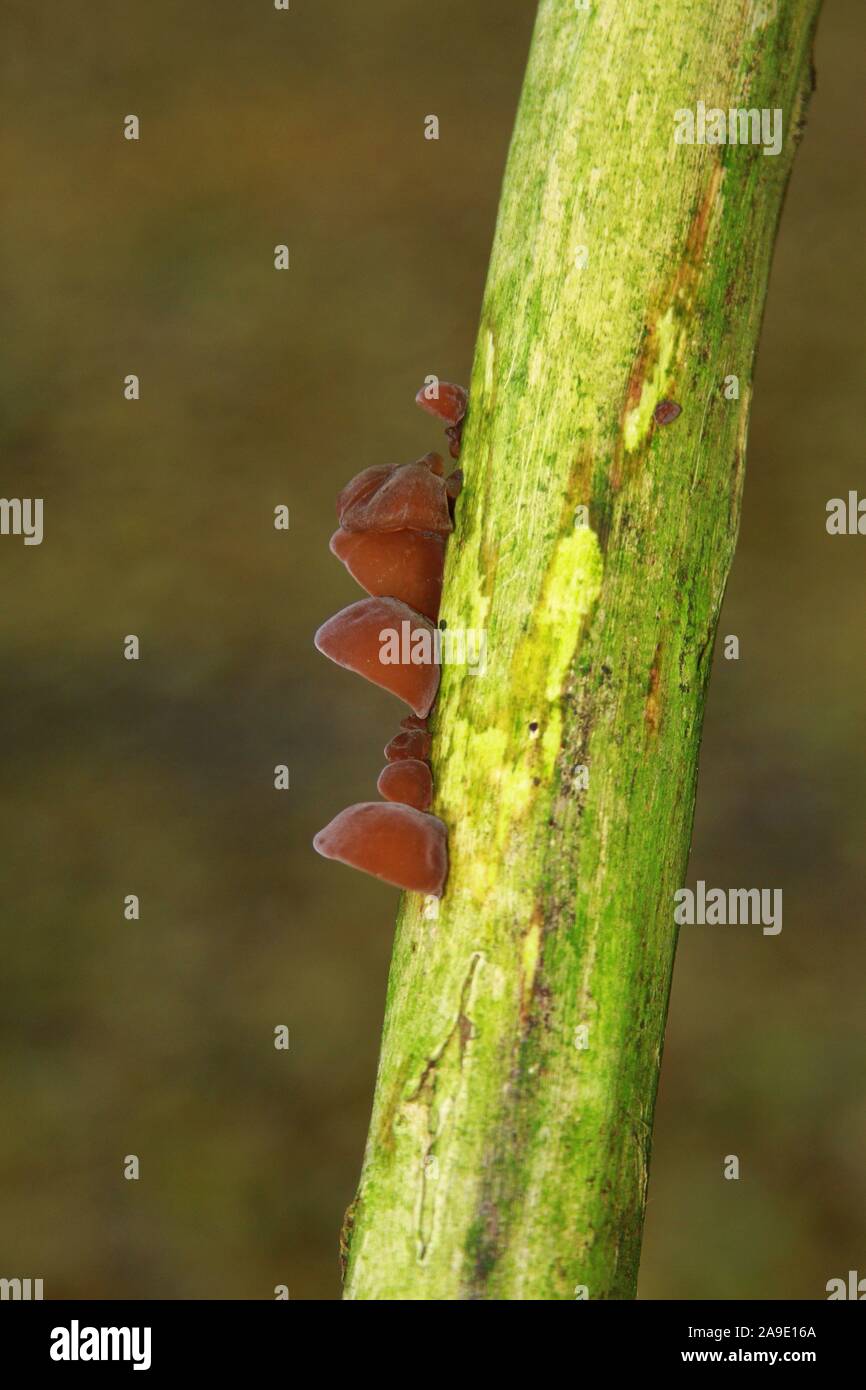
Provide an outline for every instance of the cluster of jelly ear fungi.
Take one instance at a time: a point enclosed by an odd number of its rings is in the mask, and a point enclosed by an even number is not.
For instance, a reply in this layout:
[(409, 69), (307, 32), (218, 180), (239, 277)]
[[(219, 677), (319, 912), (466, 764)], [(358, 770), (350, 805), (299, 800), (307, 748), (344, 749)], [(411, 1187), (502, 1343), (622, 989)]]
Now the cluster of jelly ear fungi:
[[(432, 739), (426, 722), (439, 689), (439, 665), (382, 662), (382, 632), (408, 634), (408, 651), (417, 630), (426, 629), (431, 639), (439, 615), (446, 543), (454, 525), (454, 505), (463, 481), (459, 468), (446, 477), (442, 457), (432, 452), (414, 463), (368, 467), (344, 486), (337, 499), (339, 527), (330, 540), (330, 549), (369, 596), (347, 607), (325, 622), (314, 635), (317, 649), (335, 662), (396, 695), (413, 710), (384, 750), (387, 763), (376, 784), (383, 801), (358, 803), (340, 812), (313, 840), (316, 851), (403, 889), (441, 897), (448, 874), (447, 832), (443, 821), (428, 812), (434, 796), (429, 759)], [(416, 404), (445, 422), (451, 457), (458, 458), (468, 393), (460, 386), (442, 382), (418, 391)]]

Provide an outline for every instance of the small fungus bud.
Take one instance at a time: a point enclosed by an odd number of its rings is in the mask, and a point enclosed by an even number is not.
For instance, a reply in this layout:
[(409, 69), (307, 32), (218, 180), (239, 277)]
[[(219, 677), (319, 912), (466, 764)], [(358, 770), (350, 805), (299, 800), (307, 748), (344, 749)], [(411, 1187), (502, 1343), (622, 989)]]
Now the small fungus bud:
[(461, 469), (455, 469), (445, 481), (445, 487), (446, 493), (452, 502), (458, 497), (462, 489), (463, 479), (463, 474)]
[(384, 755), (389, 762), (395, 762), (404, 759), (426, 760), (429, 756), (432, 745), (432, 735), (424, 729), (408, 729), (398, 734), (391, 739), (384, 749)]
[(674, 421), (682, 413), (682, 407), (676, 402), (669, 400), (663, 400), (657, 404), (653, 413), (655, 421), (660, 425), (664, 426)]
[(459, 424), (466, 412), (468, 399), (467, 391), (461, 386), (446, 382), (440, 382), (438, 386), (438, 398), (427, 398), (426, 387), (422, 387), (416, 395), (416, 403), (424, 410), (442, 420), (451, 427)]
[(433, 786), (431, 772), (426, 762), (411, 758), (406, 758), (399, 761), (391, 762), (382, 770), (377, 783), (377, 788), (381, 796), (391, 802), (406, 804), (420, 811), (427, 811), (432, 803)]
[(419, 718), (418, 716), (410, 715), (400, 720), (400, 729), (419, 729), (426, 730), (428, 726), (428, 722), (426, 718)]
[(461, 421), (458, 425), (448, 427), (445, 431), (446, 436), (449, 441), (449, 451), (450, 455), (453, 459), (457, 459), (460, 455), (462, 439), (463, 422)]

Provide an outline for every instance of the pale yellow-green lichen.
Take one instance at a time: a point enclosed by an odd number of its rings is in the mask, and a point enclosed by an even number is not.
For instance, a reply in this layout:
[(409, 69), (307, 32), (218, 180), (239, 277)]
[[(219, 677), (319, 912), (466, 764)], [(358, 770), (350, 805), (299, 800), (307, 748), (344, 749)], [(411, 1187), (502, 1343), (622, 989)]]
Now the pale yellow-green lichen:
[[(457, 719), (445, 733), (448, 746), (447, 777), (459, 768), (460, 781), (484, 785), (498, 803), (497, 823), (505, 826), (529, 803), (540, 758), (543, 773), (550, 774), (559, 750), (560, 715), (559, 704), (582, 629), (596, 602), (602, 584), (603, 564), (598, 539), (591, 527), (575, 527), (556, 543), (529, 634), (517, 645), (512, 662), (513, 684), (523, 693), (527, 718), (543, 725), (539, 744), (521, 743), (517, 749), (509, 749), (509, 731), (498, 725), (474, 732), (467, 720)], [(487, 679), (502, 679), (494, 657)], [(452, 787), (443, 786), (443, 800), (448, 801)]]
[(518, 650), (517, 669), (532, 669), (542, 663), (543, 680), (538, 681), (548, 703), (558, 701), (561, 696), (583, 624), (593, 608), (601, 588), (603, 564), (597, 535), (590, 527), (578, 526), (560, 540), (555, 547), (535, 616), (532, 632)]
[[(561, 699), (582, 630), (599, 596), (604, 568), (597, 536), (588, 526), (576, 527), (555, 544), (530, 632), (517, 647), (511, 664), (515, 688), (520, 691), (527, 734), (530, 722), (539, 723), (539, 738), (534, 740), (522, 733), (515, 739), (512, 722), (475, 730), (468, 718), (457, 718), (445, 733), (447, 752), (437, 808), (450, 826), (454, 856), (462, 861), (465, 887), (473, 900), (482, 901), (495, 892), (503, 861), (513, 852), (540, 785), (549, 786), (559, 752), (562, 734)], [(532, 934), (527, 938), (524, 972), (528, 980), (534, 975)], [(459, 808), (468, 802), (481, 808), (471, 823), (459, 815)]]
[(541, 921), (534, 917), (524, 934), (521, 967), (521, 1005), (524, 1010), (528, 1009), (531, 1000), (533, 987), (540, 954), (541, 938)]

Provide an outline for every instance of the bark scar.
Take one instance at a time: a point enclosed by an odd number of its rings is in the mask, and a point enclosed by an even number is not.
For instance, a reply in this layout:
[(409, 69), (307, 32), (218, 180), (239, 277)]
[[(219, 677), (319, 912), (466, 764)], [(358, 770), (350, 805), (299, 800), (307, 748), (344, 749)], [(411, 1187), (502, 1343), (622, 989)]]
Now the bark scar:
[(649, 734), (656, 735), (659, 730), (661, 719), (661, 704), (658, 693), (660, 684), (662, 644), (660, 640), (656, 647), (652, 666), (649, 674), (647, 692), (644, 711), (644, 717), (647, 730)]
[(682, 354), (709, 236), (722, 204), (721, 191), (724, 172), (721, 162), (716, 159), (708, 182), (689, 225), (675, 272), (657, 301), (658, 307), (643, 326), (639, 345), (626, 387), (611, 478), (614, 494), (625, 482), (626, 458), (645, 446), (651, 437), (655, 423), (653, 413), (665, 393), (672, 390)]

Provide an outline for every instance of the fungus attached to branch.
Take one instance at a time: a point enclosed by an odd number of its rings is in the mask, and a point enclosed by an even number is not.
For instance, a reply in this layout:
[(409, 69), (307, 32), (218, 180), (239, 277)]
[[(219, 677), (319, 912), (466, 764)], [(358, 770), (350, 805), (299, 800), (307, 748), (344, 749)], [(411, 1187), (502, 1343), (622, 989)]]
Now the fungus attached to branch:
[(416, 403), (424, 410), (447, 423), (445, 433), (449, 441), (449, 451), (452, 458), (459, 458), (462, 436), (463, 424), (468, 402), (468, 394), (464, 388), (453, 383), (439, 382), (436, 396), (429, 396), (427, 386), (421, 388), (416, 396)]
[(399, 598), (410, 607), (434, 621), (438, 618), (441, 595), (445, 542), (443, 536), (409, 530), (385, 531), (350, 531), (339, 528), (331, 538), (330, 549), (359, 584), (371, 595)]
[(672, 423), (682, 412), (682, 408), (680, 404), (671, 400), (663, 400), (657, 404), (653, 412), (653, 417), (657, 424), (664, 426)]
[(437, 665), (416, 659), (432, 649), (435, 630), (432, 623), (399, 600), (388, 597), (370, 597), (348, 606), (326, 621), (318, 630), (314, 638), (317, 649), (336, 663), (398, 696), (419, 716), (426, 716), (437, 694), (440, 673)]
[(453, 530), (441, 456), (430, 454), (417, 462), (384, 468), (376, 467), (365, 470), (349, 483), (338, 496), (337, 512), (341, 528), (348, 531), (370, 531), (387, 532), (409, 530), (446, 535)]
[(377, 789), (382, 797), (389, 801), (408, 805), (420, 811), (427, 811), (432, 803), (433, 789), (432, 776), (428, 764), (424, 761), (413, 758), (405, 758), (398, 761), (390, 762), (380, 773), (377, 783)]
[(392, 738), (383, 751), (388, 762), (395, 762), (404, 759), (418, 759), (424, 761), (429, 757), (432, 744), (432, 735), (424, 729), (407, 729)]
[[(359, 803), (338, 814), (313, 840), (317, 851), (405, 889), (441, 896), (448, 870), (446, 828), (440, 819), (427, 813), (433, 798), (433, 782), (428, 760), (433, 742), (425, 721), (438, 692), (439, 674), (434, 640), (440, 604), (447, 536), (454, 528), (455, 503), (463, 483), (459, 468), (445, 478), (442, 456), (431, 452), (412, 464), (371, 466), (352, 478), (336, 499), (339, 528), (331, 538), (330, 549), (370, 597), (350, 605), (324, 623), (314, 636), (317, 649), (333, 661), (398, 696), (415, 712), (401, 721), (401, 730), (384, 748), (388, 762), (376, 784), (384, 803)], [(418, 404), (446, 422), (452, 457), (458, 455), (467, 395), (463, 388), (442, 382), (435, 403), (419, 392)]]
[(427, 718), (420, 718), (414, 715), (409, 715), (401, 719), (400, 724), (400, 729), (418, 729), (427, 730), (428, 726), (428, 722)]
[(391, 802), (368, 802), (351, 806), (338, 814), (314, 839), (314, 847), (323, 856), (362, 870), (403, 889), (442, 896), (448, 868), (445, 824), (435, 816), (419, 811), (408, 805)]
[(427, 386), (421, 388), (416, 395), (416, 404), (422, 409), (440, 419), (450, 426), (458, 425), (465, 415), (468, 402), (468, 394), (465, 388), (454, 383), (438, 382), (437, 395), (429, 396)]

